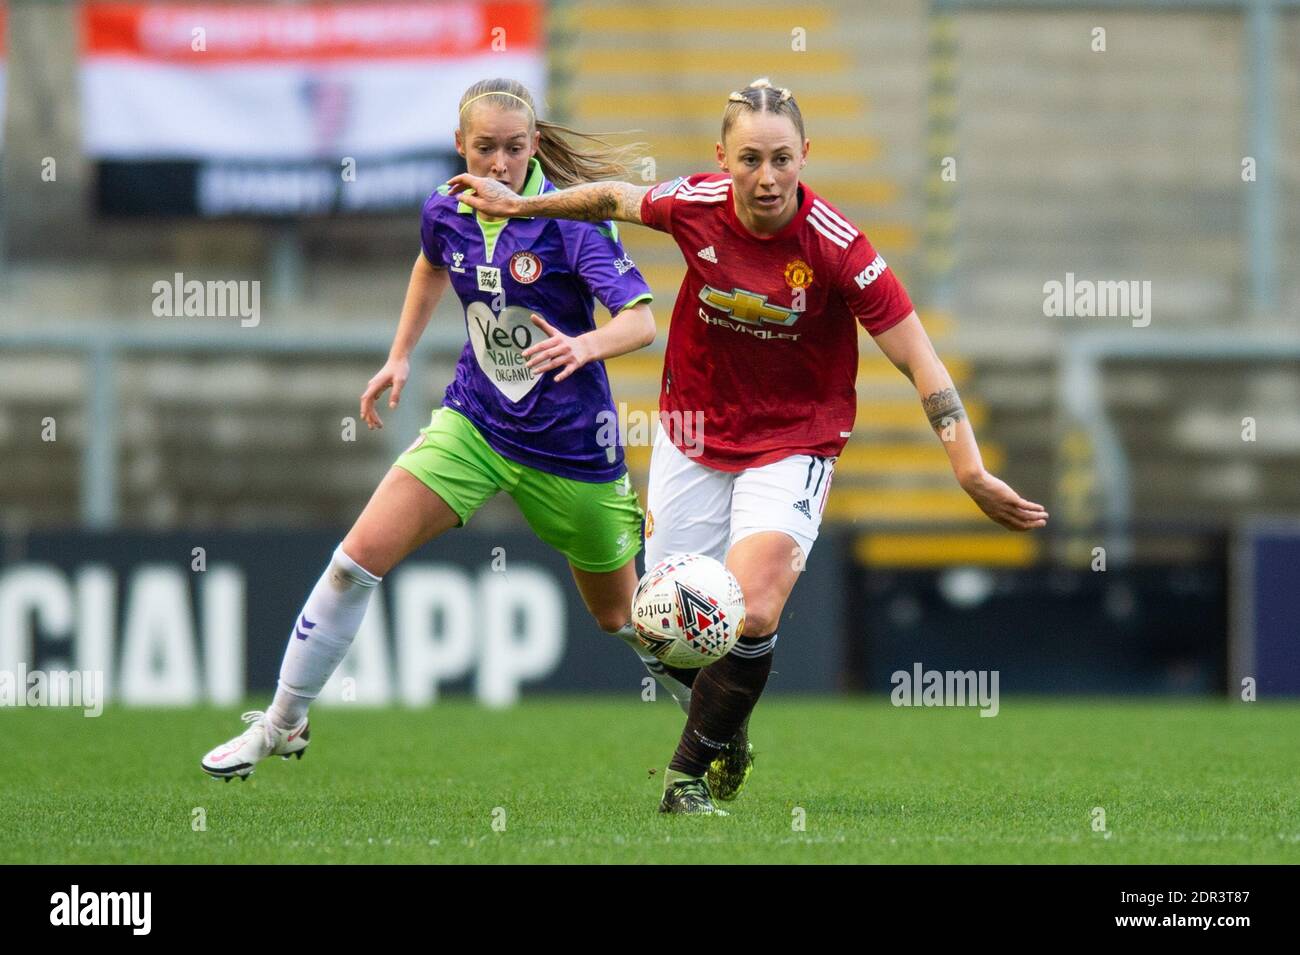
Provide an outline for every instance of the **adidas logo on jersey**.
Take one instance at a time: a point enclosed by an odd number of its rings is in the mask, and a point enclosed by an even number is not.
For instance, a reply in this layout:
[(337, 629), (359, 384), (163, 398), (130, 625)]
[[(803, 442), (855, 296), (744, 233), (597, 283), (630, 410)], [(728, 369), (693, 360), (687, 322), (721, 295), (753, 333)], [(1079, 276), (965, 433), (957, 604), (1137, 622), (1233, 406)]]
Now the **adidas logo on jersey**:
[(698, 257), (715, 264), (717, 264), (718, 260), (713, 246), (711, 245), (703, 249), (702, 249), (697, 252)]
[(809, 500), (805, 499), (794, 503), (794, 508), (802, 513), (806, 518), (811, 519)]

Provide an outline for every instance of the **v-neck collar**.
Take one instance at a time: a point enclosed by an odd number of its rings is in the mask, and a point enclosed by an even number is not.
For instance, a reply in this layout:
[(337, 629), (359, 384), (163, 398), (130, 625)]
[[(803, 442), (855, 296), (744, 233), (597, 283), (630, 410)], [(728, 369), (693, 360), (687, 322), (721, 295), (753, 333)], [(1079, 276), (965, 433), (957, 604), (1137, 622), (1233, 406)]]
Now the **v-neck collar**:
[[(512, 218), (533, 219), (525, 216), (509, 217), (487, 221), (470, 206), (462, 201), (457, 204), (457, 213), (473, 213), (482, 237), (486, 262), (492, 263), (496, 246), (503, 230)], [(529, 196), (540, 194), (545, 185), (544, 174), (536, 157), (529, 159), (529, 173), (520, 195)]]
[(777, 241), (787, 238), (795, 233), (804, 223), (812, 204), (812, 192), (805, 187), (802, 182), (797, 186), (799, 203), (794, 216), (777, 232), (770, 235), (760, 235), (749, 230), (735, 213), (734, 181), (728, 184), (727, 197), (724, 203), (724, 217), (731, 226), (744, 237), (760, 242)]

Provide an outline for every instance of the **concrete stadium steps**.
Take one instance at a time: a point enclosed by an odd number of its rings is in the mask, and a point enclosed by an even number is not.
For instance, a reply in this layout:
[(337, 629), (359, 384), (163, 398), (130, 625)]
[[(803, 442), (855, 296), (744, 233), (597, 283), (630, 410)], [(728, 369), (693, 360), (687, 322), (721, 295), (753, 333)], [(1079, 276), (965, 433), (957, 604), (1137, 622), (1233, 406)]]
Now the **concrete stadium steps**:
[[(300, 492), (318, 496), (346, 497), (353, 500), (368, 497), (387, 469), (381, 464), (376, 468), (375, 456), (363, 450), (354, 453), (351, 460), (341, 455), (319, 454), (302, 456), (282, 454), (260, 459), (235, 459), (215, 454), (186, 456), (185, 460), (168, 463), (166, 477), (158, 485), (175, 489), (210, 489), (217, 495), (277, 498), (291, 502)], [(303, 485), (309, 481), (315, 486), (306, 493)]]
[(336, 402), (342, 410), (355, 411), (341, 403), (342, 397), (354, 391), (358, 393), (379, 365), (378, 360), (303, 361), (299, 359), (267, 360), (186, 358), (173, 356), (123, 362), (121, 374), (128, 393), (147, 400), (165, 402), (168, 408), (195, 404), (207, 407), (240, 406), (266, 404), (269, 414), (279, 407), (298, 405), (323, 408)]
[[(1139, 520), (1226, 522), (1246, 513), (1284, 513), (1300, 507), (1300, 405), (1300, 369), (1235, 362), (1112, 362), (1104, 369), (1103, 394), (1108, 415), (1128, 458), (1132, 488), (1131, 513)], [(1056, 372), (1051, 359), (975, 358), (972, 372), (989, 407), (988, 431), (1005, 447), (1012, 471), (1004, 475), (1024, 496), (1040, 501), (1062, 516), (1057, 479), (1057, 444), (1065, 423), (1056, 410)], [(1243, 417), (1256, 418), (1256, 441), (1242, 440)], [(1096, 490), (1097, 475), (1084, 475)]]
[[(1240, 166), (1249, 115), (1241, 16), (1220, 11), (1030, 10), (958, 12), (954, 99), (958, 166), (956, 320), (922, 315), (968, 404), (982, 406), (978, 432), (987, 465), (1021, 492), (1053, 508), (1057, 430), (1055, 362), (1060, 335), (1087, 328), (1129, 327), (1125, 320), (1044, 318), (1042, 284), (1072, 270), (1079, 279), (1151, 279), (1154, 324), (1235, 322), (1245, 302)], [(935, 190), (928, 115), (930, 4), (918, 0), (831, 1), (821, 4), (610, 0), (553, 5), (547, 29), (581, 28), (551, 48), (553, 78), (544, 112), (581, 129), (623, 131), (649, 143), (655, 179), (710, 169), (725, 94), (761, 74), (793, 89), (805, 108), (812, 147), (806, 180), (858, 223), (911, 288), (922, 289), (921, 248), (927, 190)], [(414, 220), (388, 217), (304, 223), (304, 299), (280, 307), (265, 266), (274, 232), (254, 223), (158, 223), (151, 229), (88, 218), (89, 169), (78, 158), (73, 7), (29, 5), (10, 19), (15, 42), (12, 71), (39, 81), (10, 84), (9, 227), (15, 247), (3, 310), (33, 324), (97, 315), (148, 316), (152, 282), (173, 276), (262, 279), (263, 328), (304, 318), (327, 325), (397, 314), (417, 247)], [(353, 447), (337, 439), (339, 417), (355, 414), (356, 392), (376, 367), (366, 359), (332, 366), (201, 362), (177, 355), (124, 368), (121, 384), (123, 518), (145, 524), (234, 522), (312, 525), (353, 518), (391, 458), (386, 436), (364, 434)], [(1297, 508), (1296, 400), (1249, 367), (1125, 366), (1106, 369), (1105, 400), (1132, 460), (1135, 515), (1183, 520)], [(907, 564), (970, 554), (980, 563), (1015, 562), (1029, 536), (1000, 533), (967, 506), (905, 380), (865, 341), (857, 391), (863, 407), (890, 400), (913, 432), (864, 429), (849, 441), (838, 465), (831, 514), (871, 524), (942, 518), (953, 530), (935, 540), (887, 530), (865, 533), (872, 561)], [(87, 377), (80, 359), (21, 354), (0, 356), (0, 458), (15, 460), (0, 500), (0, 519), (16, 525), (75, 521)], [(1300, 17), (1279, 18), (1275, 162), (1286, 201), (1300, 188), (1300, 151), (1291, 149), (1300, 90)], [(629, 226), (624, 241), (656, 290), (655, 314), (665, 330), (683, 265), (671, 239)], [(653, 409), (662, 358), (646, 353), (610, 364), (616, 399)], [(1283, 315), (1300, 305), (1300, 281), (1285, 265), (1300, 258), (1300, 203), (1284, 201), (1278, 211)], [(434, 406), (450, 374), (446, 363), (416, 371), (405, 400)], [(45, 154), (58, 154), (60, 189), (37, 196), (16, 171), (37, 168)], [(58, 421), (58, 442), (41, 443), (38, 421), (49, 414)], [(1240, 417), (1259, 419), (1258, 442), (1240, 442)], [(445, 301), (432, 322), (461, 326), (457, 306)], [(1107, 53), (1087, 48), (1094, 25), (1108, 29)], [(644, 448), (630, 448), (634, 479), (642, 490)], [(791, 50), (791, 29), (807, 30), (807, 51)], [(52, 119), (42, 110), (51, 90), (58, 108)]]
[[(1129, 452), (1134, 513), (1158, 519), (1181, 519), (1190, 514), (1214, 522), (1244, 513), (1283, 513), (1300, 509), (1300, 412), (1296, 412), (1296, 387), (1300, 380), (1300, 368), (1266, 374), (1258, 369), (1218, 369), (1208, 374), (1203, 365), (1154, 369), (1128, 369), (1106, 393), (1108, 410), (1120, 439)], [(1243, 418), (1255, 418), (1255, 440), (1243, 439)]]
[[(0, 492), (1, 512), (11, 512), (32, 504), (47, 504), (70, 510), (69, 518), (75, 517), (80, 479), (81, 452), (86, 427), (84, 419), (73, 407), (53, 406), (43, 402), (21, 403), (7, 403), (0, 415), (0, 458), (24, 461), (25, 467), (4, 466), (4, 489)], [(47, 442), (41, 439), (41, 419), (47, 416), (56, 417), (56, 440)]]
[[(324, 522), (347, 524), (356, 518), (393, 458), (380, 440), (361, 446), (346, 445), (326, 429), (317, 429), (318, 439), (304, 446), (289, 435), (288, 425), (297, 423), (297, 434), (313, 434), (310, 420), (285, 422), (285, 443), (274, 443), (274, 434), (258, 435), (258, 426), (242, 425), (243, 438), (265, 437), (273, 440), (241, 440), (239, 444), (170, 432), (151, 444), (123, 447), (120, 465), (121, 512), (124, 523), (159, 527), (177, 523), (186, 526), (227, 522), (249, 526), (291, 524), (307, 526)], [(76, 518), (76, 488), (69, 488), (67, 521)]]
[[(630, 112), (638, 124), (648, 128), (667, 123), (677, 127), (681, 117), (711, 115), (716, 138), (719, 119), (727, 97), (714, 90), (695, 92), (678, 92), (669, 97), (641, 97), (634, 99), (625, 93), (602, 91), (583, 92), (574, 97), (572, 109), (586, 122), (604, 129), (612, 122), (627, 121)], [(821, 115), (846, 120), (859, 114), (867, 105), (862, 95), (846, 92), (814, 92), (796, 96), (806, 117)]]
[[(1076, 281), (1150, 281), (1149, 317), (1152, 328), (1173, 328), (1198, 323), (1202, 326), (1221, 321), (1224, 315), (1241, 314), (1243, 290), (1212, 271), (1181, 275), (1167, 271), (1163, 263), (1158, 270), (1150, 267), (1160, 254), (1152, 249), (1133, 249), (1127, 241), (1088, 260), (1076, 259), (1065, 245), (1048, 238), (1013, 267), (999, 270), (996, 252), (986, 251), (972, 257), (959, 282), (964, 301), (997, 311), (966, 313), (970, 315), (996, 314), (998, 318), (981, 322), (997, 341), (1014, 345), (1026, 339), (1046, 339), (1042, 347), (1027, 349), (1041, 353), (1055, 347), (1059, 335), (1076, 331), (1129, 329), (1135, 320), (1127, 317), (1072, 317), (1044, 315), (1046, 282), (1065, 282), (1067, 272), (1073, 272)], [(1200, 254), (1213, 257), (1213, 251), (1207, 248)], [(1221, 260), (1211, 266), (1221, 270)]]
[[(1135, 491), (1132, 507), (1133, 516), (1146, 520), (1186, 521), (1191, 513), (1197, 521), (1230, 523), (1247, 515), (1272, 516), (1300, 512), (1300, 481), (1296, 480), (1298, 455), (1265, 460), (1252, 455), (1233, 459), (1215, 455), (1197, 457), (1181, 456), (1160, 460), (1142, 458), (1132, 463), (1131, 474)], [(1179, 488), (1177, 496), (1167, 493), (1169, 488)]]
[[(982, 52), (989, 61), (1009, 62), (1012, 58), (1002, 55), (1013, 43), (1019, 55), (1012, 61), (1060, 70), (1085, 68), (1107, 56), (1130, 68), (1166, 71), (1192, 63), (1205, 65), (1208, 76), (1240, 67), (1240, 15), (1214, 10), (1190, 16), (1169, 16), (1162, 10), (1137, 11), (1084, 9), (1073, 11), (1056, 6), (1038, 12), (1020, 5), (1013, 9), (965, 10), (960, 16), (960, 44), (963, 55)], [(1107, 30), (1107, 53), (1090, 52), (1091, 30), (1099, 25)]]
[[(702, 7), (682, 0), (663, 2), (566, 3), (553, 8), (551, 28), (556, 39), (555, 68), (563, 88), (555, 92), (569, 123), (577, 128), (605, 131), (627, 129), (655, 162), (648, 181), (715, 168), (714, 149), (727, 92), (763, 74), (796, 92), (813, 145), (804, 178), (858, 224), (902, 275), (919, 244), (909, 184), (895, 175), (886, 134), (904, 124), (898, 112), (889, 112), (885, 130), (876, 122), (877, 94), (893, 110), (910, 78), (879, 66), (868, 76), (862, 69), (874, 46), (897, 41), (900, 34), (917, 37), (915, 4), (885, 3), (868, 24), (852, 4), (834, 3), (811, 8), (789, 3), (744, 3), (728, 0)], [(668, 312), (681, 275), (680, 255), (670, 241), (645, 236), (646, 230), (624, 229), (624, 241), (662, 303), (656, 311)], [(750, 66), (737, 66), (737, 56), (719, 56), (722, 40), (742, 46)], [(806, 49), (792, 50), (792, 30), (805, 30)], [(644, 37), (654, 34), (654, 49), (647, 49)]]
[(18, 353), (0, 356), (0, 402), (25, 402), (63, 403), (80, 399), (86, 391), (86, 366), (84, 360), (69, 356)]
[[(1016, 229), (1018, 242), (1037, 238), (1048, 244), (1026, 261), (1034, 262), (1049, 254), (1068, 264), (1072, 255), (1076, 262), (1072, 269), (1077, 273), (1090, 262), (1079, 257), (1077, 233), (1099, 233), (1114, 229), (1116, 223), (1150, 212), (1159, 216), (1159, 226), (1175, 232), (1196, 229), (1206, 233), (1196, 247), (1187, 251), (1189, 266), (1181, 269), (1171, 269), (1168, 260), (1153, 259), (1151, 266), (1184, 278), (1198, 267), (1206, 268), (1231, 256), (1234, 245), (1233, 218), (1239, 208), (1238, 197), (1219, 192), (1196, 194), (1196, 208), (1187, 203), (1189, 188), (1176, 185), (1134, 184), (1125, 187), (1122, 193), (1108, 187), (1099, 188), (1080, 203), (1081, 187), (1076, 187), (1072, 196), (1067, 186), (1055, 184), (1023, 182), (1018, 188), (1007, 185), (994, 186), (962, 201), (962, 216), (978, 216), (980, 222), (1002, 230)], [(1111, 237), (1124, 252), (1108, 249), (1096, 252), (1096, 261), (1107, 262), (1108, 257), (1130, 257), (1148, 250), (1134, 238), (1115, 235)], [(1215, 219), (1217, 225), (1212, 234), (1204, 227), (1203, 217)], [(1022, 204), (1012, 208), (1008, 201), (1014, 198), (1020, 203), (1033, 203), (1032, 212)], [(1062, 234), (1062, 225), (1068, 225), (1069, 234)]]
[[(1155, 305), (1166, 321), (1211, 323), (1238, 309), (1244, 269), (1238, 236), (1243, 202), (1241, 166), (1248, 116), (1242, 17), (1221, 11), (966, 11), (956, 15), (957, 209), (961, 248), (957, 295), (967, 313), (999, 315), (1008, 326), (1041, 320), (1042, 283), (1072, 271), (1082, 279), (1152, 279)], [(1106, 52), (1091, 51), (1092, 28), (1106, 28)], [(1009, 277), (1009, 269), (1028, 276), (1024, 289)]]

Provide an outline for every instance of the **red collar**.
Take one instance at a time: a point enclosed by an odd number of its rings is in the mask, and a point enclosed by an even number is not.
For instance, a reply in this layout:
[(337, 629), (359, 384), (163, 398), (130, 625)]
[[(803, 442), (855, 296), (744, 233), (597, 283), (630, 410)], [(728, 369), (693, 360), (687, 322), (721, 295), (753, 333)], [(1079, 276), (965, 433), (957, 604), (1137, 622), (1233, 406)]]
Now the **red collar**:
[(729, 225), (743, 237), (751, 240), (760, 242), (777, 241), (790, 237), (800, 229), (810, 210), (814, 197), (811, 190), (806, 188), (802, 182), (798, 186), (799, 204), (795, 214), (788, 223), (773, 235), (759, 235), (751, 232), (739, 219), (735, 212), (733, 191), (734, 183), (729, 183), (725, 203), (724, 216)]

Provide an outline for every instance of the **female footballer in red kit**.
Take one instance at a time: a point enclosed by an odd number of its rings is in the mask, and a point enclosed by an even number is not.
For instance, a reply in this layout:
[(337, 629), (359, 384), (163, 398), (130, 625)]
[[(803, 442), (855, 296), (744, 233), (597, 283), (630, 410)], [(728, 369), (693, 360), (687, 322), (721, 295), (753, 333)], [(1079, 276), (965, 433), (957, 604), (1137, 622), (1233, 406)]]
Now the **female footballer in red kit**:
[[(713, 799), (734, 799), (750, 773), (753, 755), (746, 724), (769, 676), (780, 615), (817, 537), (836, 459), (854, 425), (858, 356), (855, 320), (917, 389), (925, 414), (941, 438), (957, 481), (988, 517), (1005, 527), (1021, 532), (1046, 525), (1046, 511), (985, 470), (973, 432), (956, 391), (899, 280), (858, 228), (799, 179), (810, 148), (795, 97), (762, 79), (728, 97), (715, 155), (721, 172), (694, 175), (643, 187), (621, 182), (589, 183), (521, 199), (499, 182), (466, 175), (451, 179), (452, 189), (474, 189), (463, 200), (488, 214), (636, 222), (672, 235), (687, 265), (669, 329), (660, 400), (660, 428), (653, 448), (647, 497), (646, 567), (677, 551), (701, 553), (723, 560), (742, 586), (747, 611), (742, 636), (728, 656), (696, 672), (660, 667), (659, 677), (688, 712), (686, 725), (665, 776), (662, 813), (721, 813)], [(703, 412), (703, 433), (687, 439), (680, 424)]]

